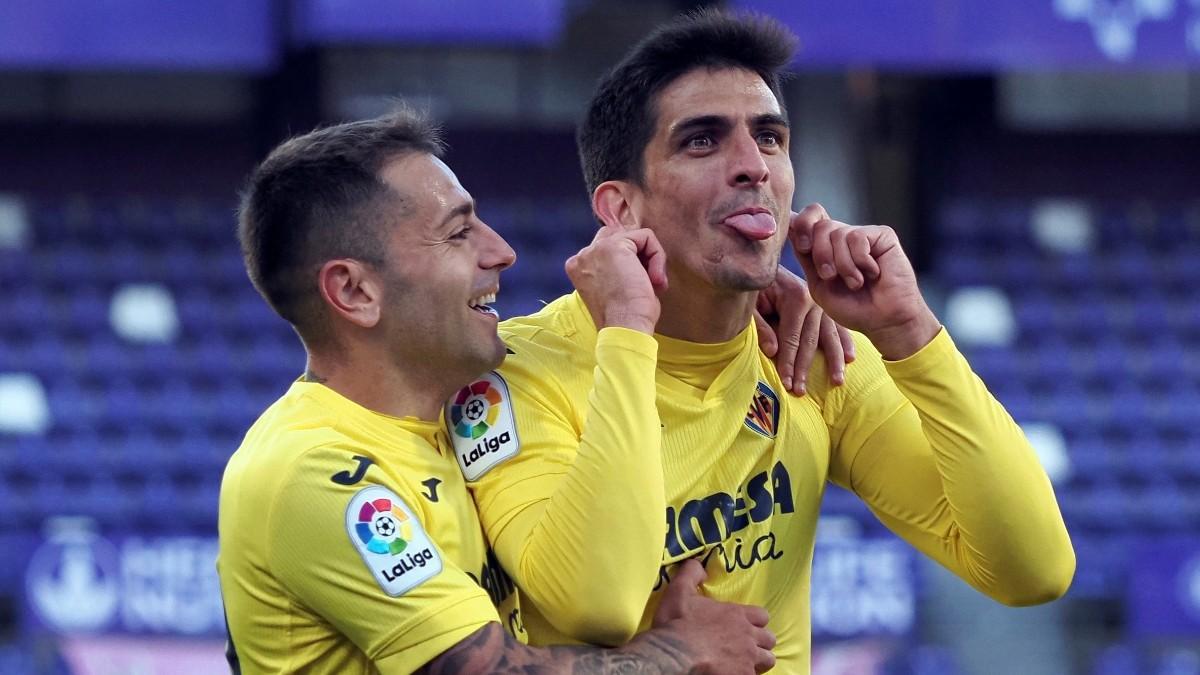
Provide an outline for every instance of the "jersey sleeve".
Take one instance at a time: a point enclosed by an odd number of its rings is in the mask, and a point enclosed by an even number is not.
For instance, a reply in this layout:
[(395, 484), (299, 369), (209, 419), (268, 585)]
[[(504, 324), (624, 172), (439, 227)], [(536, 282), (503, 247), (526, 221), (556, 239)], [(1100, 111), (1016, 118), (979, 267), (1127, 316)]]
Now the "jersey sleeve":
[(353, 464), (356, 451), (325, 446), (308, 451), (295, 467), (270, 509), (268, 549), (273, 570), (294, 601), (323, 618), (358, 647), (382, 673), (410, 673), (499, 616), (484, 590), (442, 553), (437, 544), (438, 533), (426, 530), (419, 510), (415, 510), (417, 494), (390, 480), (377, 466), (370, 467), (361, 481), (347, 486), (330, 478)]
[(889, 528), (985, 594), (1005, 604), (1024, 605), (1048, 601), (1064, 593), (1074, 573), (1074, 553), (1049, 480), (1029, 442), (1004, 408), (992, 397), (943, 329), (929, 345), (903, 361), (885, 362), (869, 342), (858, 338), (855, 383), (848, 382), (840, 412), (830, 422), (834, 453), (829, 474), (832, 481), (855, 492)]
[(635, 633), (656, 580), (665, 536), (665, 497), (661, 459), (661, 430), (655, 400), (656, 341), (648, 335), (620, 327), (600, 330), (595, 349), (595, 365), (584, 411), (566, 392), (556, 373), (521, 350), (518, 356), (510, 356), (500, 371), (508, 384), (520, 446), (514, 455), (470, 483), (484, 528), (502, 565), (515, 577), (524, 602), (532, 602), (557, 630), (573, 639), (594, 644), (622, 644)]

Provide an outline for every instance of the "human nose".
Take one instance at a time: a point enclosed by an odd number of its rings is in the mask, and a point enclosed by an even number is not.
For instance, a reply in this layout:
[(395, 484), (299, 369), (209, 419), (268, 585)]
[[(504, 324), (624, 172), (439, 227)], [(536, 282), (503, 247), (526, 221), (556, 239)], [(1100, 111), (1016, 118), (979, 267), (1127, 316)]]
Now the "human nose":
[(770, 171), (757, 140), (748, 134), (744, 135), (739, 134), (738, 139), (733, 146), (729, 175), (731, 186), (759, 185), (766, 182), (770, 175)]
[(488, 234), (487, 243), (481, 262), (481, 266), (487, 269), (497, 268), (502, 271), (510, 267), (515, 263), (516, 257), (515, 252), (501, 235), (489, 226), (484, 224)]

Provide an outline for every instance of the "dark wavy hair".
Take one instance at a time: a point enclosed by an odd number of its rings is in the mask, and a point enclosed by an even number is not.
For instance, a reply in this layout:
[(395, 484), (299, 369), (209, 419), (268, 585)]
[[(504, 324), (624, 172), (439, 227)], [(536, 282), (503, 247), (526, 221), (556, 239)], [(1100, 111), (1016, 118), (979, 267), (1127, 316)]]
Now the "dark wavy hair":
[(761, 15), (729, 13), (712, 9), (705, 9), (679, 18), (658, 28), (634, 47), (600, 82), (589, 103), (585, 117), (577, 132), (577, 145), (589, 194), (607, 180), (629, 180), (640, 186), (644, 178), (643, 154), (657, 124), (657, 95), (678, 78), (697, 68), (743, 68), (759, 74), (775, 96), (783, 112), (784, 104), (780, 89), (781, 70), (792, 60), (797, 38), (779, 21)]

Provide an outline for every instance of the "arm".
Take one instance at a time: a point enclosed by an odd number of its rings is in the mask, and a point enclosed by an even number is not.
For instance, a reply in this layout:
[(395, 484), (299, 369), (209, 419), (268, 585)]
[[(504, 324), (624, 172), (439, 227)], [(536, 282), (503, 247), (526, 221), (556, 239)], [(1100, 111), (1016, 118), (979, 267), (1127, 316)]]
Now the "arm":
[(605, 649), (587, 646), (556, 646), (538, 649), (521, 644), (495, 624), (485, 626), (434, 659), (417, 672), (422, 675), (504, 673), (569, 673), (583, 675), (614, 673), (634, 673), (664, 675), (683, 673), (709, 673), (727, 675), (765, 671), (774, 666), (774, 657), (770, 651), (776, 642), (773, 634), (765, 628), (769, 616), (760, 608), (722, 603), (701, 596), (696, 587), (706, 577), (703, 569), (695, 560), (684, 563), (669, 586), (655, 618), (655, 627), (621, 648)]
[[(656, 292), (666, 284), (662, 251), (650, 230), (604, 226), (590, 245), (567, 261), (566, 268), (598, 330), (594, 350), (595, 365), (590, 377), (564, 359), (538, 361), (520, 347), (501, 371), (509, 384), (520, 447), (516, 455), (472, 484), (485, 530), (499, 557), (527, 598), (556, 629), (572, 639), (599, 644), (624, 644), (637, 630), (658, 574), (665, 534), (665, 502), (655, 379), (657, 344), (651, 335), (660, 311)], [(558, 380), (571, 379), (570, 391), (589, 391), (586, 406), (563, 394)]]
[(532, 669), (540, 673), (576, 673), (580, 674), (621, 673), (667, 674), (689, 672), (688, 660), (682, 644), (670, 636), (647, 634), (619, 649), (608, 649), (580, 646), (555, 646), (538, 649), (521, 644), (496, 623), (487, 625), (436, 658), (419, 671), (423, 675), (439, 675), (528, 673)]
[[(298, 619), (293, 629), (298, 635), (332, 629), (353, 643), (385, 672), (409, 672), (487, 624), (500, 619), (486, 592), (438, 546), (439, 539), (454, 541), (479, 535), (470, 532), (428, 531), (422, 521), (419, 493), (390, 474), (377, 456), (358, 482), (350, 485), (333, 481), (329, 477), (357, 466), (354, 456), (366, 453), (361, 447), (326, 446), (307, 450), (283, 483), (287, 486), (275, 496), (265, 516), (268, 521), (267, 564), (286, 591), (287, 601)], [(357, 523), (374, 521), (377, 515), (386, 517), (394, 534), (402, 534), (407, 546), (399, 553), (368, 546)], [(459, 508), (471, 508), (467, 495), (445, 495), (445, 500), (465, 500)], [(386, 545), (387, 539), (368, 526), (367, 537)], [(405, 561), (408, 569), (399, 575), (394, 566)], [(305, 663), (295, 663), (292, 668), (305, 669)]]
[(1007, 605), (1032, 605), (1056, 599), (1066, 592), (1075, 570), (1074, 553), (1050, 483), (1031, 446), (1003, 407), (989, 394), (943, 330), (928, 346), (901, 362), (884, 362), (867, 343), (860, 346), (859, 371), (850, 387), (859, 399), (847, 401), (842, 417), (830, 428), (836, 447), (830, 479), (858, 494), (886, 526), (981, 592)]
[(566, 400), (549, 382), (544, 367), (535, 369), (526, 349), (511, 357), (501, 372), (507, 377), (520, 443), (519, 453), (472, 484), (484, 528), (502, 564), (513, 576), (522, 592), (561, 633), (581, 642), (615, 645), (628, 641), (638, 627), (658, 574), (665, 535), (665, 494), (660, 450), (661, 434), (655, 400), (655, 359), (658, 344), (649, 336), (622, 328), (605, 328), (597, 336), (595, 367), (580, 430)]
[(848, 404), (830, 422), (835, 451), (829, 475), (864, 498), (883, 521), (924, 552), (944, 564), (976, 588), (1001, 602), (1020, 605), (1044, 602), (1063, 595), (1074, 573), (1074, 555), (1050, 483), (1022, 432), (971, 371), (921, 297), (913, 270), (894, 233), (887, 227), (851, 227), (831, 220), (819, 205), (812, 205), (793, 218), (789, 235), (816, 299), (836, 321), (867, 334), (872, 357), (860, 366), (858, 377), (869, 384), (842, 392)]

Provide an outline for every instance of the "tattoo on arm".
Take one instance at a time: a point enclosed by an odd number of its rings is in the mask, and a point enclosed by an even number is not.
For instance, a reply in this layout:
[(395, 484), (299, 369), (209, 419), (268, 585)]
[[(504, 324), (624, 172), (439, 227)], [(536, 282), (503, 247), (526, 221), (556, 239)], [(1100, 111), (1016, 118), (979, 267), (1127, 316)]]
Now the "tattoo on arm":
[(534, 648), (523, 645), (502, 629), (499, 623), (489, 623), (428, 663), (418, 672), (422, 675), (469, 675), (489, 673), (506, 674), (557, 673), (577, 675), (598, 675), (612, 673), (636, 675), (662, 675), (686, 673), (691, 665), (683, 643), (669, 634), (657, 630), (643, 634), (624, 647), (612, 649), (584, 646), (554, 646), (546, 648)]

